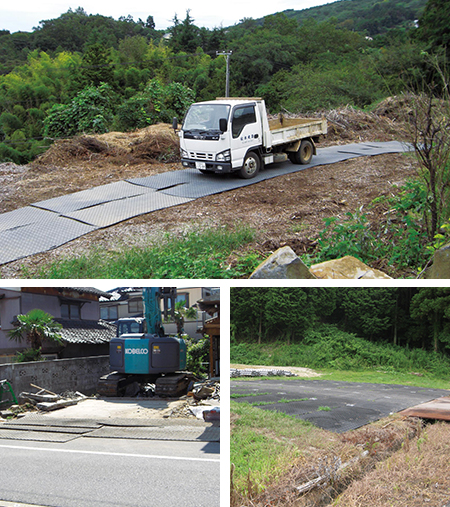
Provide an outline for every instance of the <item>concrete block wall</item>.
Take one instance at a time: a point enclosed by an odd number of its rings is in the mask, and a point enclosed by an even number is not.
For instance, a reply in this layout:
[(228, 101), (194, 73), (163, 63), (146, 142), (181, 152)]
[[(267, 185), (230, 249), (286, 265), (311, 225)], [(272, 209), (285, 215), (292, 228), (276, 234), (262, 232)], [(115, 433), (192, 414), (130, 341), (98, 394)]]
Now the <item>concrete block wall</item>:
[(37, 391), (29, 385), (31, 383), (59, 394), (65, 391), (78, 391), (86, 395), (95, 394), (99, 378), (109, 372), (109, 356), (96, 356), (94, 357), (86, 357), (33, 362), (20, 363), (0, 364), (0, 380), (7, 379), (11, 384), (17, 397), (22, 391), (31, 392)]

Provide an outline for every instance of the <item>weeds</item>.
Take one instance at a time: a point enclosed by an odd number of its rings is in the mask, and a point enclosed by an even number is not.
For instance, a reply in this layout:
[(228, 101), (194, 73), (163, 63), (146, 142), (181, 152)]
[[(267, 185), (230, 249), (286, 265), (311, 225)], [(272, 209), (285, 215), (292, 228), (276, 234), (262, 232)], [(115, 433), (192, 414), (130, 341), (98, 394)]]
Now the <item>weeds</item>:
[[(340, 330), (337, 326), (321, 324), (306, 332), (302, 342), (288, 345), (283, 342), (259, 345), (252, 343), (236, 343), (232, 341), (230, 347), (231, 363), (254, 364), (276, 366), (301, 366), (329, 371), (333, 371), (334, 379), (338, 378), (340, 371), (342, 377), (349, 376), (348, 371), (367, 372), (370, 382), (382, 381), (386, 382), (389, 376), (402, 378), (402, 382), (411, 384), (413, 381), (410, 372), (421, 373), (421, 377), (415, 376), (414, 381), (418, 386), (440, 381), (443, 388), (448, 388), (448, 371), (450, 371), (450, 359), (443, 354), (419, 349), (411, 349), (386, 343), (374, 343), (347, 332)], [(356, 376), (362, 376), (362, 373), (355, 373)]]
[[(425, 265), (430, 255), (427, 249), (427, 235), (425, 219), (426, 201), (426, 191), (422, 182), (418, 180), (410, 180), (402, 187), (397, 195), (389, 198), (383, 196), (374, 200), (365, 214), (361, 208), (353, 213), (347, 213), (343, 221), (335, 217), (325, 219), (325, 227), (319, 235), (318, 246), (314, 262), (321, 262), (349, 255), (353, 256), (366, 263), (370, 263), (382, 259), (386, 259), (388, 264), (398, 270), (409, 268), (419, 270), (421, 266)], [(380, 205), (387, 207), (386, 218), (378, 223), (369, 221), (368, 215), (371, 209)]]
[(24, 276), (30, 278), (52, 278), (121, 279), (134, 279), (155, 278), (160, 279), (193, 278), (237, 278), (248, 276), (260, 261), (259, 256), (253, 252), (241, 255), (232, 263), (227, 260), (233, 252), (254, 241), (255, 231), (246, 226), (240, 226), (232, 231), (225, 228), (190, 231), (180, 237), (174, 237), (167, 233), (161, 242), (156, 245), (128, 248), (124, 246), (116, 252), (93, 251), (85, 255), (56, 261), (39, 270), (36, 275), (24, 271)]

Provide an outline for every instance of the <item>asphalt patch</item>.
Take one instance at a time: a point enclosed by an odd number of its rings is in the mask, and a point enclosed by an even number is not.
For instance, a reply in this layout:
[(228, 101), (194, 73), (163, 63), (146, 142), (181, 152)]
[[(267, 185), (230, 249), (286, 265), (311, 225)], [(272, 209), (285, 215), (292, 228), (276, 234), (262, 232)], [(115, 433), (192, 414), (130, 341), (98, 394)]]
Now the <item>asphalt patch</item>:
[(338, 433), (342, 433), (362, 426), (415, 405), (447, 395), (448, 391), (444, 390), (387, 384), (374, 384), (317, 380), (294, 379), (288, 380), (270, 380), (239, 381), (231, 380), (231, 391), (232, 399), (237, 402), (246, 402), (264, 410), (275, 410), (310, 422), (321, 428)]

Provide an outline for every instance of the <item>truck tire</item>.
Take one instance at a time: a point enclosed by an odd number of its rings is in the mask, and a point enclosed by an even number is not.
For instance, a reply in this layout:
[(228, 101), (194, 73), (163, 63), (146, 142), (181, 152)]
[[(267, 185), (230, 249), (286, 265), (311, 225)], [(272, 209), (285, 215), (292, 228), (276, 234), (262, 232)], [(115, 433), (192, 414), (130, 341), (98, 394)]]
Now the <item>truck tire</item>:
[(297, 152), (292, 152), (288, 153), (289, 160), (295, 164), (307, 164), (311, 162), (314, 151), (314, 147), (312, 143), (309, 139), (304, 139), (301, 143), (299, 148)]
[(245, 179), (249, 179), (254, 177), (258, 174), (261, 164), (259, 156), (254, 152), (249, 152), (245, 157), (243, 165), (239, 172), (240, 177)]

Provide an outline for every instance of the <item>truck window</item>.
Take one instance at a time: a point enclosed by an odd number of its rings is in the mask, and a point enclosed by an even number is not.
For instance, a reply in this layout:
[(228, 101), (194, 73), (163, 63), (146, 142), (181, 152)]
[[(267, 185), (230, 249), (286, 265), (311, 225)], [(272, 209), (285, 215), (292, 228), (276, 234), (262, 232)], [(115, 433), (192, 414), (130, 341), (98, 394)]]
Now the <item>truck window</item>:
[(233, 138), (238, 138), (246, 124), (256, 123), (255, 107), (253, 106), (245, 106), (236, 108), (233, 113), (232, 126), (232, 134)]

